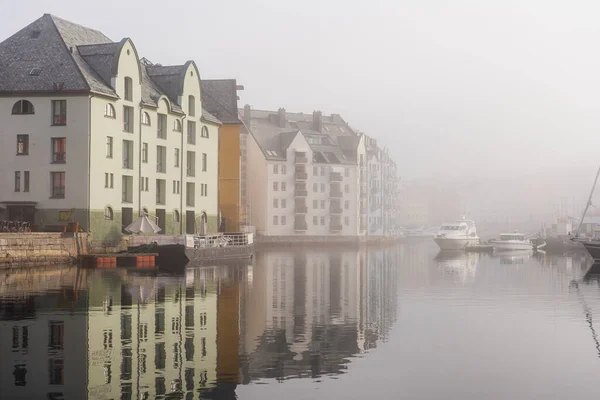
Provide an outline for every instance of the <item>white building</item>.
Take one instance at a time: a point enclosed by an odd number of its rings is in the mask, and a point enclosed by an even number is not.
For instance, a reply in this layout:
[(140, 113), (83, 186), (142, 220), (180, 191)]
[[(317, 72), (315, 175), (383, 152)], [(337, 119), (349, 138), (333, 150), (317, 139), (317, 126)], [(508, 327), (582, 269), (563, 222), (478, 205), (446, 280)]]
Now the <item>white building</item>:
[(359, 190), (360, 172), (359, 165), (360, 149), (363, 144), (363, 137), (355, 133), (339, 115), (324, 117), (318, 110), (312, 114), (288, 113), (282, 108), (276, 112), (252, 110), (247, 106), (241, 111), (245, 127), (249, 134), (247, 148), (248, 205), (251, 223), (255, 226), (258, 234), (266, 236), (358, 236), (363, 234), (365, 227), (360, 225)]
[(193, 60), (177, 66), (159, 66), (140, 58), (131, 39), (114, 42), (100, 32), (46, 14), (0, 44), (0, 58), (12, 61), (0, 64), (0, 131), (5, 144), (0, 151), (0, 164), (4, 172), (0, 181), (0, 199), (5, 211), (4, 219), (30, 221), (40, 229), (58, 229), (67, 220), (78, 221), (82, 229), (91, 231), (95, 240), (116, 239), (130, 222), (144, 211), (155, 218), (165, 234), (217, 230), (218, 160), (218, 131), (220, 122), (202, 109), (200, 75)]

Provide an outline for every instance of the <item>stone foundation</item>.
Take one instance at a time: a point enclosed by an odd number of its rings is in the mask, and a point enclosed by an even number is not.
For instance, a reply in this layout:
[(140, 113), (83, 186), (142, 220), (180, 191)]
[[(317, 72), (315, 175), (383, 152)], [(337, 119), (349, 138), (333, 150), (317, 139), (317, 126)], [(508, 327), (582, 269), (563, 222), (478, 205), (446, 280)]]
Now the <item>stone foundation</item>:
[(0, 233), (0, 269), (4, 269), (30, 267), (57, 264), (68, 264), (76, 262), (78, 255), (87, 253), (87, 233)]

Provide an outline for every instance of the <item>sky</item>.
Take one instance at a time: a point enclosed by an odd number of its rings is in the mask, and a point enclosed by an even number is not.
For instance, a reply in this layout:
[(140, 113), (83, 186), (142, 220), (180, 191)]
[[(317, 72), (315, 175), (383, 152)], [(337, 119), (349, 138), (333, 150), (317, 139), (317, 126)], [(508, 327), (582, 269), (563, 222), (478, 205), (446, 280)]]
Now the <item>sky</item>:
[(0, 35), (3, 40), (47, 12), (101, 31), (116, 41), (130, 36), (140, 55), (165, 66), (195, 60), (204, 79), (235, 78), (246, 88), (240, 95), (240, 107), (249, 103), (253, 108), (275, 110), (281, 107), (293, 112), (320, 110), (325, 114), (338, 113), (354, 127), (374, 137), (393, 154), (403, 178), (486, 177), (517, 177), (524, 171), (564, 170), (576, 166), (594, 172), (599, 161), (600, 127), (600, 54), (598, 50), (600, 3), (589, 0), (564, 1), (546, 0), (373, 0), (365, 3), (336, 0), (239, 0), (159, 2), (154, 0), (52, 1), (30, 0), (27, 7), (4, 7)]

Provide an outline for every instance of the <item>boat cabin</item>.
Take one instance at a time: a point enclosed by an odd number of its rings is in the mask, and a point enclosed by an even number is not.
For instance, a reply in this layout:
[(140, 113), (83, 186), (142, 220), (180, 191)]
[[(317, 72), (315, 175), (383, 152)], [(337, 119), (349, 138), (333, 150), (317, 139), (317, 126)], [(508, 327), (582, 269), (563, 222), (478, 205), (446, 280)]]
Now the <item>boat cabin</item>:
[(500, 234), (500, 240), (503, 241), (526, 241), (525, 236), (524, 234), (514, 233), (507, 233), (503, 234)]

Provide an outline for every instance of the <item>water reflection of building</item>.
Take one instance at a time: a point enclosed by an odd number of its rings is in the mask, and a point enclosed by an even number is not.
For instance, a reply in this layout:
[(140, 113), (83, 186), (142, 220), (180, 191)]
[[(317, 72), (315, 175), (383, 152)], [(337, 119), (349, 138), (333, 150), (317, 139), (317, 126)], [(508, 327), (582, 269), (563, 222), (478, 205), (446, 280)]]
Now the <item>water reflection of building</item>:
[(191, 271), (191, 278), (154, 278), (95, 272), (85, 280), (84, 289), (76, 299), (65, 297), (63, 292), (27, 298), (16, 302), (12, 299), (1, 300), (0, 343), (0, 368), (2, 395), (11, 398), (50, 398), (131, 399), (160, 398), (165, 395), (176, 394), (182, 398), (197, 398), (199, 392), (214, 390), (220, 382), (237, 383), (239, 330), (238, 313), (239, 304), (238, 285), (235, 281), (221, 282), (220, 274), (209, 268)]
[(481, 256), (481, 253), (459, 252), (441, 252), (436, 255), (435, 260), (442, 274), (452, 275), (463, 284), (474, 281), (476, 276), (478, 262)]
[(342, 373), (351, 357), (375, 346), (376, 341), (385, 336), (395, 319), (397, 275), (394, 257), (383, 251), (360, 252), (355, 250), (335, 251), (274, 251), (257, 253), (256, 262), (252, 272), (252, 284), (246, 286), (242, 304), (246, 322), (241, 341), (242, 363), (242, 375), (245, 383), (253, 379), (298, 377)]

